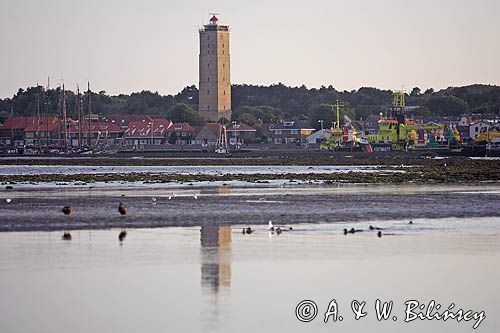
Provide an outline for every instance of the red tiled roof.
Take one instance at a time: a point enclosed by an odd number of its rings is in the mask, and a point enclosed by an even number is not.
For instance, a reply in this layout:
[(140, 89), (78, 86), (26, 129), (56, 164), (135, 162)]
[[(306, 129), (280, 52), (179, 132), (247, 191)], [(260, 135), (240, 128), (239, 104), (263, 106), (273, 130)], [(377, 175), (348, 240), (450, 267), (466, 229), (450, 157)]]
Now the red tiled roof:
[(0, 129), (9, 130), (23, 130), (28, 126), (31, 121), (29, 117), (15, 116), (17, 117), (11, 117), (7, 118), (5, 122), (0, 126)]
[[(94, 122), (96, 121), (90, 123), (90, 133), (102, 132), (117, 133), (123, 132), (123, 129), (118, 125), (114, 123), (104, 122)], [(79, 123), (71, 120), (69, 122), (68, 133), (77, 133), (80, 131), (86, 134), (89, 130), (89, 125), (86, 121), (81, 124), (81, 129), (79, 129)]]
[[(136, 121), (130, 122), (124, 136), (127, 138), (147, 138), (152, 136), (157, 137), (164, 137), (167, 130), (169, 128), (172, 126), (172, 122), (163, 118), (159, 118), (149, 122), (145, 121)], [(151, 128), (154, 131), (151, 134)]]
[(220, 135), (219, 134), (220, 128), (220, 124), (218, 123), (206, 123), (206, 128), (216, 136)]
[(47, 131), (51, 132), (55, 131), (58, 127), (59, 125), (59, 121), (57, 117), (42, 117), (44, 118), (40, 118), (38, 124), (37, 123), (37, 118), (30, 118), (28, 125), (24, 128), (24, 131), (27, 132)]

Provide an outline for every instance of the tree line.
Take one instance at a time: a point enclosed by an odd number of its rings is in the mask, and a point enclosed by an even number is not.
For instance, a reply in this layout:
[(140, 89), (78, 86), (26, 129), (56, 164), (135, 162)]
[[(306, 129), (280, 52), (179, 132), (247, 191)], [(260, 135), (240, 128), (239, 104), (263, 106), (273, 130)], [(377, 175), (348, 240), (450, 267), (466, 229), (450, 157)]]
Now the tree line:
[[(262, 122), (271, 122), (289, 118), (297, 118), (310, 121), (313, 126), (318, 126), (317, 120), (324, 120), (326, 124), (333, 120), (332, 106), (338, 100), (347, 106), (342, 108), (342, 112), (354, 120), (366, 119), (370, 115), (386, 111), (392, 106), (392, 91), (368, 87), (350, 91), (339, 91), (331, 86), (318, 88), (290, 87), (280, 83), (268, 86), (245, 85), (232, 85), (232, 101), (233, 119), (255, 126)], [(185, 88), (175, 95), (161, 95), (157, 92), (143, 91), (130, 94), (108, 95), (105, 91), (91, 92), (91, 106), (92, 112), (103, 116), (117, 114), (144, 114), (164, 117), (177, 121), (188, 122), (194, 125), (203, 125), (203, 120), (196, 111), (198, 107), (198, 89), (193, 85)], [(422, 92), (420, 88), (416, 87), (406, 94), (406, 103), (410, 106), (419, 106), (412, 114), (426, 116), (456, 116), (466, 113), (485, 113), (498, 114), (500, 110), (500, 86), (477, 84), (463, 87), (452, 87), (438, 91), (431, 89)], [(42, 86), (21, 89), (11, 98), (0, 99), (0, 118), (9, 116), (13, 110), (13, 115), (35, 116), (37, 100), (42, 114), (55, 115), (60, 114), (62, 91), (60, 87), (47, 90)], [(75, 117), (77, 96), (74, 91), (66, 90), (65, 95), (68, 116)], [(85, 93), (82, 98), (82, 106), (87, 113), (89, 94)]]

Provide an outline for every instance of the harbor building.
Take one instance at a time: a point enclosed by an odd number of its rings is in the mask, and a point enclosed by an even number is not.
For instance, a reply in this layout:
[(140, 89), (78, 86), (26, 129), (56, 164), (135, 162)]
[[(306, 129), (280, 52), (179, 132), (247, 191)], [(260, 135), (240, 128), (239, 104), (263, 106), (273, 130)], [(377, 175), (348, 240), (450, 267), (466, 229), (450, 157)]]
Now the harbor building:
[(231, 94), (230, 71), (230, 56), (229, 33), (229, 26), (219, 24), (217, 16), (213, 15), (210, 20), (209, 24), (205, 25), (199, 30), (200, 40), (199, 69), (199, 112), (208, 122), (216, 122), (223, 118), (231, 121)]

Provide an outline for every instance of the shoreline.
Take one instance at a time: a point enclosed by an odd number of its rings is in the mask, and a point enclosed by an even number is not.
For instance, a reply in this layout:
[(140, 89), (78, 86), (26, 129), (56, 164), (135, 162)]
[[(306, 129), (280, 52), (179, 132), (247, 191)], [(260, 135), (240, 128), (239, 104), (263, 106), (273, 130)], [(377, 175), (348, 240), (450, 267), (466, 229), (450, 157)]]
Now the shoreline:
[[(326, 155), (253, 158), (166, 158), (149, 157), (145, 158), (118, 158), (114, 157), (98, 158), (94, 157), (66, 158), (24, 158), (18, 159), (0, 158), (0, 163), (5, 166), (20, 167), (40, 166), (68, 168), (72, 166), (93, 167), (129, 167), (138, 169), (125, 172), (85, 172), (70, 174), (61, 173), (17, 174), (0, 173), (0, 185), (11, 185), (21, 182), (41, 183), (52, 182), (82, 182), (86, 183), (105, 182), (143, 182), (147, 183), (239, 181), (250, 182), (262, 182), (274, 180), (319, 181), (329, 183), (392, 183), (396, 184), (409, 183), (421, 183), (425, 184), (442, 183), (500, 181), (500, 159), (481, 159), (461, 157), (410, 157), (402, 155), (390, 156), (371, 156), (364, 158), (354, 156), (334, 157)], [(223, 171), (209, 174), (203, 172), (189, 173), (182, 170), (156, 172), (152, 170), (141, 171), (139, 167), (218, 167), (222, 166), (247, 167), (256, 167), (255, 173)], [(305, 170), (298, 172), (287, 171), (278, 173), (259, 172), (258, 168), (267, 166), (320, 167), (369, 167), (377, 171), (369, 173), (357, 170), (339, 172), (335, 170), (322, 173)]]

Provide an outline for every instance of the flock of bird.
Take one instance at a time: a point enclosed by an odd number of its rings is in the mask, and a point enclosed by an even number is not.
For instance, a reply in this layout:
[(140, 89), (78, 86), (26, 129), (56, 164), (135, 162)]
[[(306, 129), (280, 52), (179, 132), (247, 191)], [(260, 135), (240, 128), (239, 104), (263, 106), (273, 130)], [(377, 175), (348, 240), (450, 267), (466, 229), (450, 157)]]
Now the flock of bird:
[[(271, 220), (268, 223), (268, 230), (270, 234), (275, 234), (280, 235), (284, 231), (291, 231), (294, 229), (292, 227), (282, 226), (274, 226)], [(118, 205), (118, 211), (122, 217), (128, 214), (128, 209), (123, 202), (120, 201)], [(366, 230), (352, 228), (348, 230), (346, 227), (343, 231), (344, 235), (353, 234), (364, 231)], [(64, 206), (60, 211), (66, 215), (71, 215), (74, 209), (70, 206)], [(375, 227), (370, 225), (368, 231), (377, 231), (377, 236), (380, 238), (383, 234), (382, 232), (383, 228)], [(122, 228), (119, 234), (118, 238), (121, 243), (127, 237), (127, 231)], [(245, 235), (251, 235), (255, 230), (250, 227), (242, 228), (242, 233)], [(63, 240), (71, 240), (72, 238), (71, 233), (67, 230), (65, 230), (62, 237)], [(169, 197), (168, 195), (168, 200), (170, 200), (177, 195), (173, 192)], [(8, 204), (12, 202), (12, 199), (6, 197), (5, 202)], [(152, 204), (156, 206), (156, 199), (154, 196), (152, 199)], [(197, 200), (198, 198), (197, 194), (193, 194), (193, 199)], [(413, 225), (413, 221), (409, 221), (409, 225)]]
[[(362, 232), (366, 230), (352, 228), (350, 229), (343, 229), (344, 235), (350, 234), (354, 234), (358, 232)], [(382, 237), (383, 233), (382, 232), (383, 228), (377, 227), (370, 225), (369, 227), (369, 231), (373, 231), (377, 230), (377, 235), (379, 238)], [(410, 220), (408, 224), (411, 225), (413, 225), (413, 221)]]
[[(118, 211), (122, 217), (128, 214), (128, 209), (123, 202), (120, 201), (118, 205)], [(71, 215), (73, 212), (73, 208), (70, 206), (64, 206), (60, 211), (65, 215)], [(127, 235), (127, 231), (122, 228), (118, 236), (119, 242), (123, 242)], [(62, 236), (62, 240), (71, 240), (73, 235), (67, 230), (65, 230)], [(170, 200), (177, 195), (173, 192), (169, 197), (168, 195), (168, 200)], [(157, 199), (154, 197), (152, 197), (152, 204), (156, 206)], [(198, 201), (198, 195), (193, 193), (193, 199)], [(12, 200), (7, 198), (5, 201), (9, 204)]]

